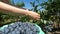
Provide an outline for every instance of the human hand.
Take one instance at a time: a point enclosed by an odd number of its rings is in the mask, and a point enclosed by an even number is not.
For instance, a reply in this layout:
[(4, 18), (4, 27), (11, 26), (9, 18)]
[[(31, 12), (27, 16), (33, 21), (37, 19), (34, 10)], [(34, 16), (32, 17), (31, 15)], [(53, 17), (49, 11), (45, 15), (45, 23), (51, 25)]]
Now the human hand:
[(29, 10), (27, 15), (31, 17), (31, 18), (35, 20), (39, 20), (40, 19), (40, 15), (38, 13), (30, 11)]

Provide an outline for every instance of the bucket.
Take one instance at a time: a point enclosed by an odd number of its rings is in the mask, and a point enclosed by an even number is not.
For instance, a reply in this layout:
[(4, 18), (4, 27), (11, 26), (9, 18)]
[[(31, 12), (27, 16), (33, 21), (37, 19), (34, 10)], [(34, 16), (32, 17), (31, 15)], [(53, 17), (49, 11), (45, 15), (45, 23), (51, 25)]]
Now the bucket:
[[(42, 31), (41, 27), (39, 27), (36, 23), (35, 25), (39, 30), (38, 34), (46, 34)], [(0, 31), (4, 30), (5, 27), (8, 27), (8, 25), (4, 25), (5, 26), (0, 27)], [(9, 25), (13, 25), (14, 23), (10, 24)], [(29, 24), (29, 23), (28, 22), (28, 24)], [(33, 22), (33, 24), (34, 24), (34, 23)]]

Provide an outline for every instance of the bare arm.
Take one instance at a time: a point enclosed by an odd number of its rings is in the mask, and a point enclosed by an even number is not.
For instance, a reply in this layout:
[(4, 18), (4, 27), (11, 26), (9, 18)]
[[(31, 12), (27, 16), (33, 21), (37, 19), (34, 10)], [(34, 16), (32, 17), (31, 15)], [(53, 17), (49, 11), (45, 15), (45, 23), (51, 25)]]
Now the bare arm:
[(13, 14), (11, 13), (16, 14), (20, 14), (18, 15), (22, 14), (26, 14), (27, 12), (27, 10), (22, 9), (9, 5), (2, 2), (0, 2), (0, 10), (4, 10), (5, 11), (0, 11), (0, 12), (8, 14)]
[(39, 14), (34, 12), (22, 9), (9, 5), (2, 2), (0, 2), (0, 10), (4, 10), (5, 11), (0, 11), (0, 12), (8, 14), (13, 13), (11, 14), (18, 15), (22, 15), (20, 14), (24, 15), (28, 15), (32, 18), (38, 20), (39, 20), (40, 16)]

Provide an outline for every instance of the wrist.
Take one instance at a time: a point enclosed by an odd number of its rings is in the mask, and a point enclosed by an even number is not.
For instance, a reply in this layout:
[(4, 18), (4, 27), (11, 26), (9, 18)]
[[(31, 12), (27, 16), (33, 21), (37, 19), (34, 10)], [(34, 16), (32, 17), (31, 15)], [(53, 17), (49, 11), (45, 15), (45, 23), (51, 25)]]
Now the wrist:
[(30, 16), (32, 11), (26, 11), (25, 15), (28, 16)]
[(29, 11), (25, 11), (24, 15), (25, 14), (27, 16), (29, 16)]

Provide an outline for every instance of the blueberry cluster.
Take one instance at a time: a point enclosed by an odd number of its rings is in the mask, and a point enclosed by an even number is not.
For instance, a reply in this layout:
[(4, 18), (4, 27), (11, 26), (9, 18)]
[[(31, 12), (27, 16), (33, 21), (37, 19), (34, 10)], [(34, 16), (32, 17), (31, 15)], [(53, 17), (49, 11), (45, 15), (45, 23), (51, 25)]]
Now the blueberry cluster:
[(9, 24), (7, 28), (6, 26), (2, 31), (1, 29), (0, 34), (38, 34), (39, 32), (39, 28), (35, 26), (37, 25), (31, 23), (25, 22), (17, 22), (13, 24)]
[(46, 31), (51, 32), (52, 32), (52, 28), (54, 27), (49, 26), (45, 26)]
[(53, 23), (47, 23), (49, 24), (45, 26), (45, 31), (48, 32), (52, 32), (53, 30), (52, 31), (53, 27), (53, 25), (52, 27)]

